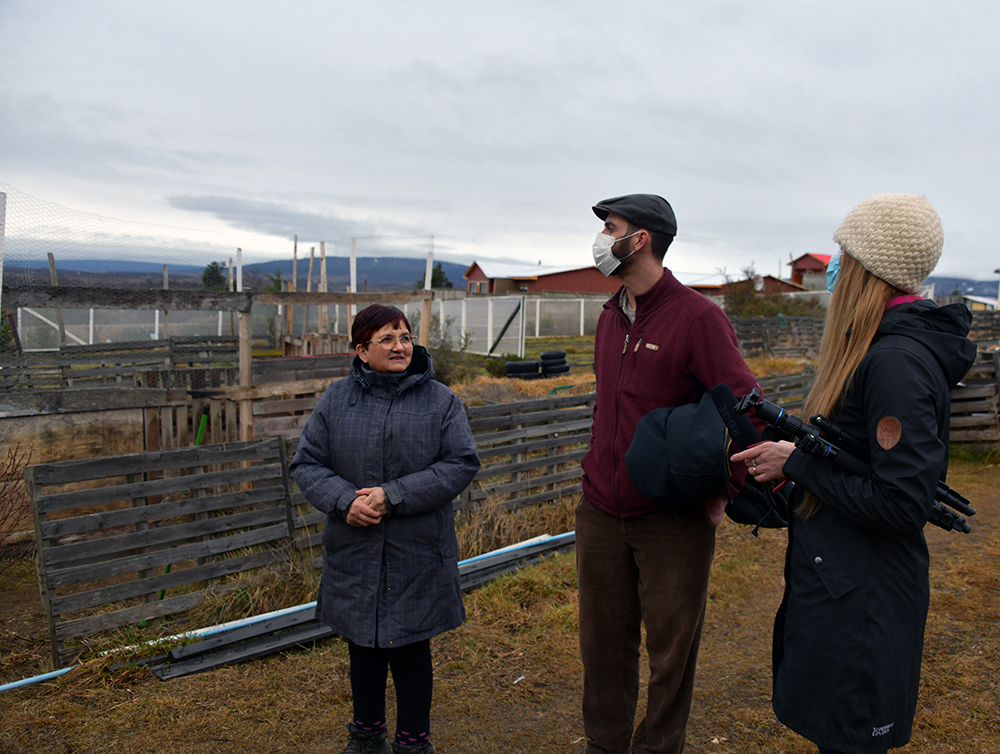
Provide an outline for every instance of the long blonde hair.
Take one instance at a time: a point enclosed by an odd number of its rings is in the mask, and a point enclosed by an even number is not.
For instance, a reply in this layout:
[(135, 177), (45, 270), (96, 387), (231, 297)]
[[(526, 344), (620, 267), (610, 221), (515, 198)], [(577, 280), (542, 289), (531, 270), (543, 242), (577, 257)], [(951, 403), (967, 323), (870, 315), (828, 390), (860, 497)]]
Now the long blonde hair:
[[(821, 345), (817, 379), (806, 400), (803, 410), (804, 418), (818, 413), (830, 418), (843, 398), (857, 369), (872, 343), (889, 301), (905, 293), (875, 276), (844, 250), (842, 254), (840, 271), (827, 316)], [(808, 517), (818, 509), (819, 501), (808, 491), (798, 512)]]

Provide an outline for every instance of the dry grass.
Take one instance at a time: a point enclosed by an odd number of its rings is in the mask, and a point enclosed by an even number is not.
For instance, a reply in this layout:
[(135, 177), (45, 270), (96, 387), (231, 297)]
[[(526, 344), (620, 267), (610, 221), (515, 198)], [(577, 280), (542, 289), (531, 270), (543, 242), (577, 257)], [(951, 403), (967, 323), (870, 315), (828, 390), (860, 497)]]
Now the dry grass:
[(593, 371), (578, 371), (553, 377), (533, 380), (526, 380), (480, 376), (469, 382), (461, 385), (453, 385), (452, 388), (467, 406), (476, 406), (487, 404), (506, 403), (546, 397), (556, 388), (565, 387), (558, 394), (578, 395), (593, 392), (595, 384)]
[(470, 514), (459, 514), (456, 519), (456, 531), (458, 539), (460, 559), (469, 558), (544, 534), (554, 535), (573, 530), (575, 526), (574, 515), (576, 495), (548, 505), (527, 507), (510, 511), (504, 505), (505, 499), (501, 497), (490, 497)]
[(788, 357), (771, 357), (761, 356), (744, 359), (753, 374), (759, 379), (778, 376), (796, 375), (802, 372), (808, 367), (816, 367), (816, 362), (806, 359), (799, 359)]
[[(263, 751), (325, 754), (344, 746), (343, 725), (351, 711), (346, 655), (342, 642), (331, 640), (310, 648), (164, 683), (142, 670), (103, 672), (98, 662), (55, 680), (0, 694), (0, 751), (10, 754), (34, 752), (148, 752), (166, 749), (175, 754)], [(574, 556), (570, 553), (498, 580), (466, 596), (467, 623), (432, 642), (435, 666), (434, 738), (440, 752), (580, 752), (583, 748), (579, 706), (581, 671), (578, 655)], [(948, 481), (979, 508), (971, 536), (929, 528), (932, 587), (920, 699), (913, 740), (903, 751), (1000, 753), (1000, 636), (1000, 576), (995, 566), (1000, 553), (1000, 469), (990, 458), (956, 456)], [(770, 708), (770, 633), (778, 600), (785, 536), (783, 531), (765, 531), (760, 541), (727, 520), (720, 528), (686, 752), (812, 754), (816, 748), (776, 722)], [(19, 563), (0, 578), (0, 683), (43, 671), (47, 649), (45, 624), (29, 563)], [(571, 528), (571, 502), (555, 508), (550, 520), (539, 514), (501, 516), (499, 499), (460, 526), (476, 546)], [(302, 586), (276, 583), (301, 577), (287, 574), (255, 585), (256, 595), (238, 598), (265, 607), (289, 589), (289, 600)], [(215, 615), (228, 617), (236, 602)]]

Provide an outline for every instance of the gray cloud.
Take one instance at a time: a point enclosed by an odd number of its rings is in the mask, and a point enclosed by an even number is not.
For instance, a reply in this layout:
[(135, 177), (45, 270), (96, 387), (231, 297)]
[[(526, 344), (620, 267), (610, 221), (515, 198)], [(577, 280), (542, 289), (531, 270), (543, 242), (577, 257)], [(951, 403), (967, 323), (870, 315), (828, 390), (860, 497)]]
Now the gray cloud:
[(641, 0), (613, 20), (598, 2), (549, 3), (503, 0), (488, 5), (435, 0), (418, 4), (292, 4), (278, 12), (267, 6), (180, 0), (169, 7), (115, 0), (61, 6), (58, 12), (28, 0), (8, 0), (0, 6), (0, 48), (5, 51), (5, 91), (0, 97), (0, 179), (39, 194), (95, 196), (115, 217), (160, 208), (165, 223), (187, 222), (189, 212), (214, 226), (287, 240), (374, 234), (435, 235), (437, 247), (459, 254), (567, 262), (586, 258), (594, 228), (589, 206), (598, 199), (632, 191), (662, 192), (676, 208), (681, 231), (670, 261), (684, 269), (739, 268), (752, 260), (768, 271), (790, 254), (830, 251), (832, 230), (851, 207), (869, 194), (885, 191), (926, 193), (946, 225), (946, 248), (941, 270), (987, 278), (997, 266), (992, 219), (998, 191), (1000, 103), (990, 96), (1000, 85), (1000, 57), (993, 39), (1000, 8), (986, 0), (944, 4), (927, 0), (850, 0), (822, 6), (767, 0), (751, 4), (713, 0), (684, 6)]

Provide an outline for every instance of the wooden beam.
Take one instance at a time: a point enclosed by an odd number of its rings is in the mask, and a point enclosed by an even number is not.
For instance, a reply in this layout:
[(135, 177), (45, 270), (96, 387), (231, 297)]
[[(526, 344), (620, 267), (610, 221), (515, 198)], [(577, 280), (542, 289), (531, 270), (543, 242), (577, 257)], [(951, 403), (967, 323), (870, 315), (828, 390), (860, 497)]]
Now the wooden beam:
[(184, 290), (126, 289), (95, 287), (43, 286), (20, 286), (13, 288), (3, 285), (3, 298), (5, 306), (16, 307), (96, 309), (109, 309), (215, 311), (232, 311), (249, 312), (251, 307), (251, 295), (245, 292), (212, 291), (202, 290), (188, 291)]
[(281, 304), (287, 305), (348, 304), (364, 304), (379, 303), (388, 305), (433, 299), (434, 291), (412, 290), (403, 292), (383, 293), (340, 293), (336, 292), (282, 293), (271, 291), (256, 291), (251, 294), (254, 304), (276, 305)]

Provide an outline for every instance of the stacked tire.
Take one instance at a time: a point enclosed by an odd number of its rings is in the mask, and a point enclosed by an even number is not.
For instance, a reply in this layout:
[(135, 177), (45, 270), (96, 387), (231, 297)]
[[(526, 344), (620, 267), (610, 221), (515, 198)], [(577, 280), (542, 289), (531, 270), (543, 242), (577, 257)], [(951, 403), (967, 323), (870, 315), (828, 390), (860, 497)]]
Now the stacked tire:
[(540, 356), (540, 360), (541, 374), (546, 377), (556, 376), (569, 373), (570, 367), (566, 360), (566, 350), (559, 350), (557, 351), (543, 352)]
[(539, 370), (539, 361), (535, 360), (527, 360), (523, 361), (506, 361), (505, 370), (506, 377), (528, 380), (541, 378), (543, 375)]

